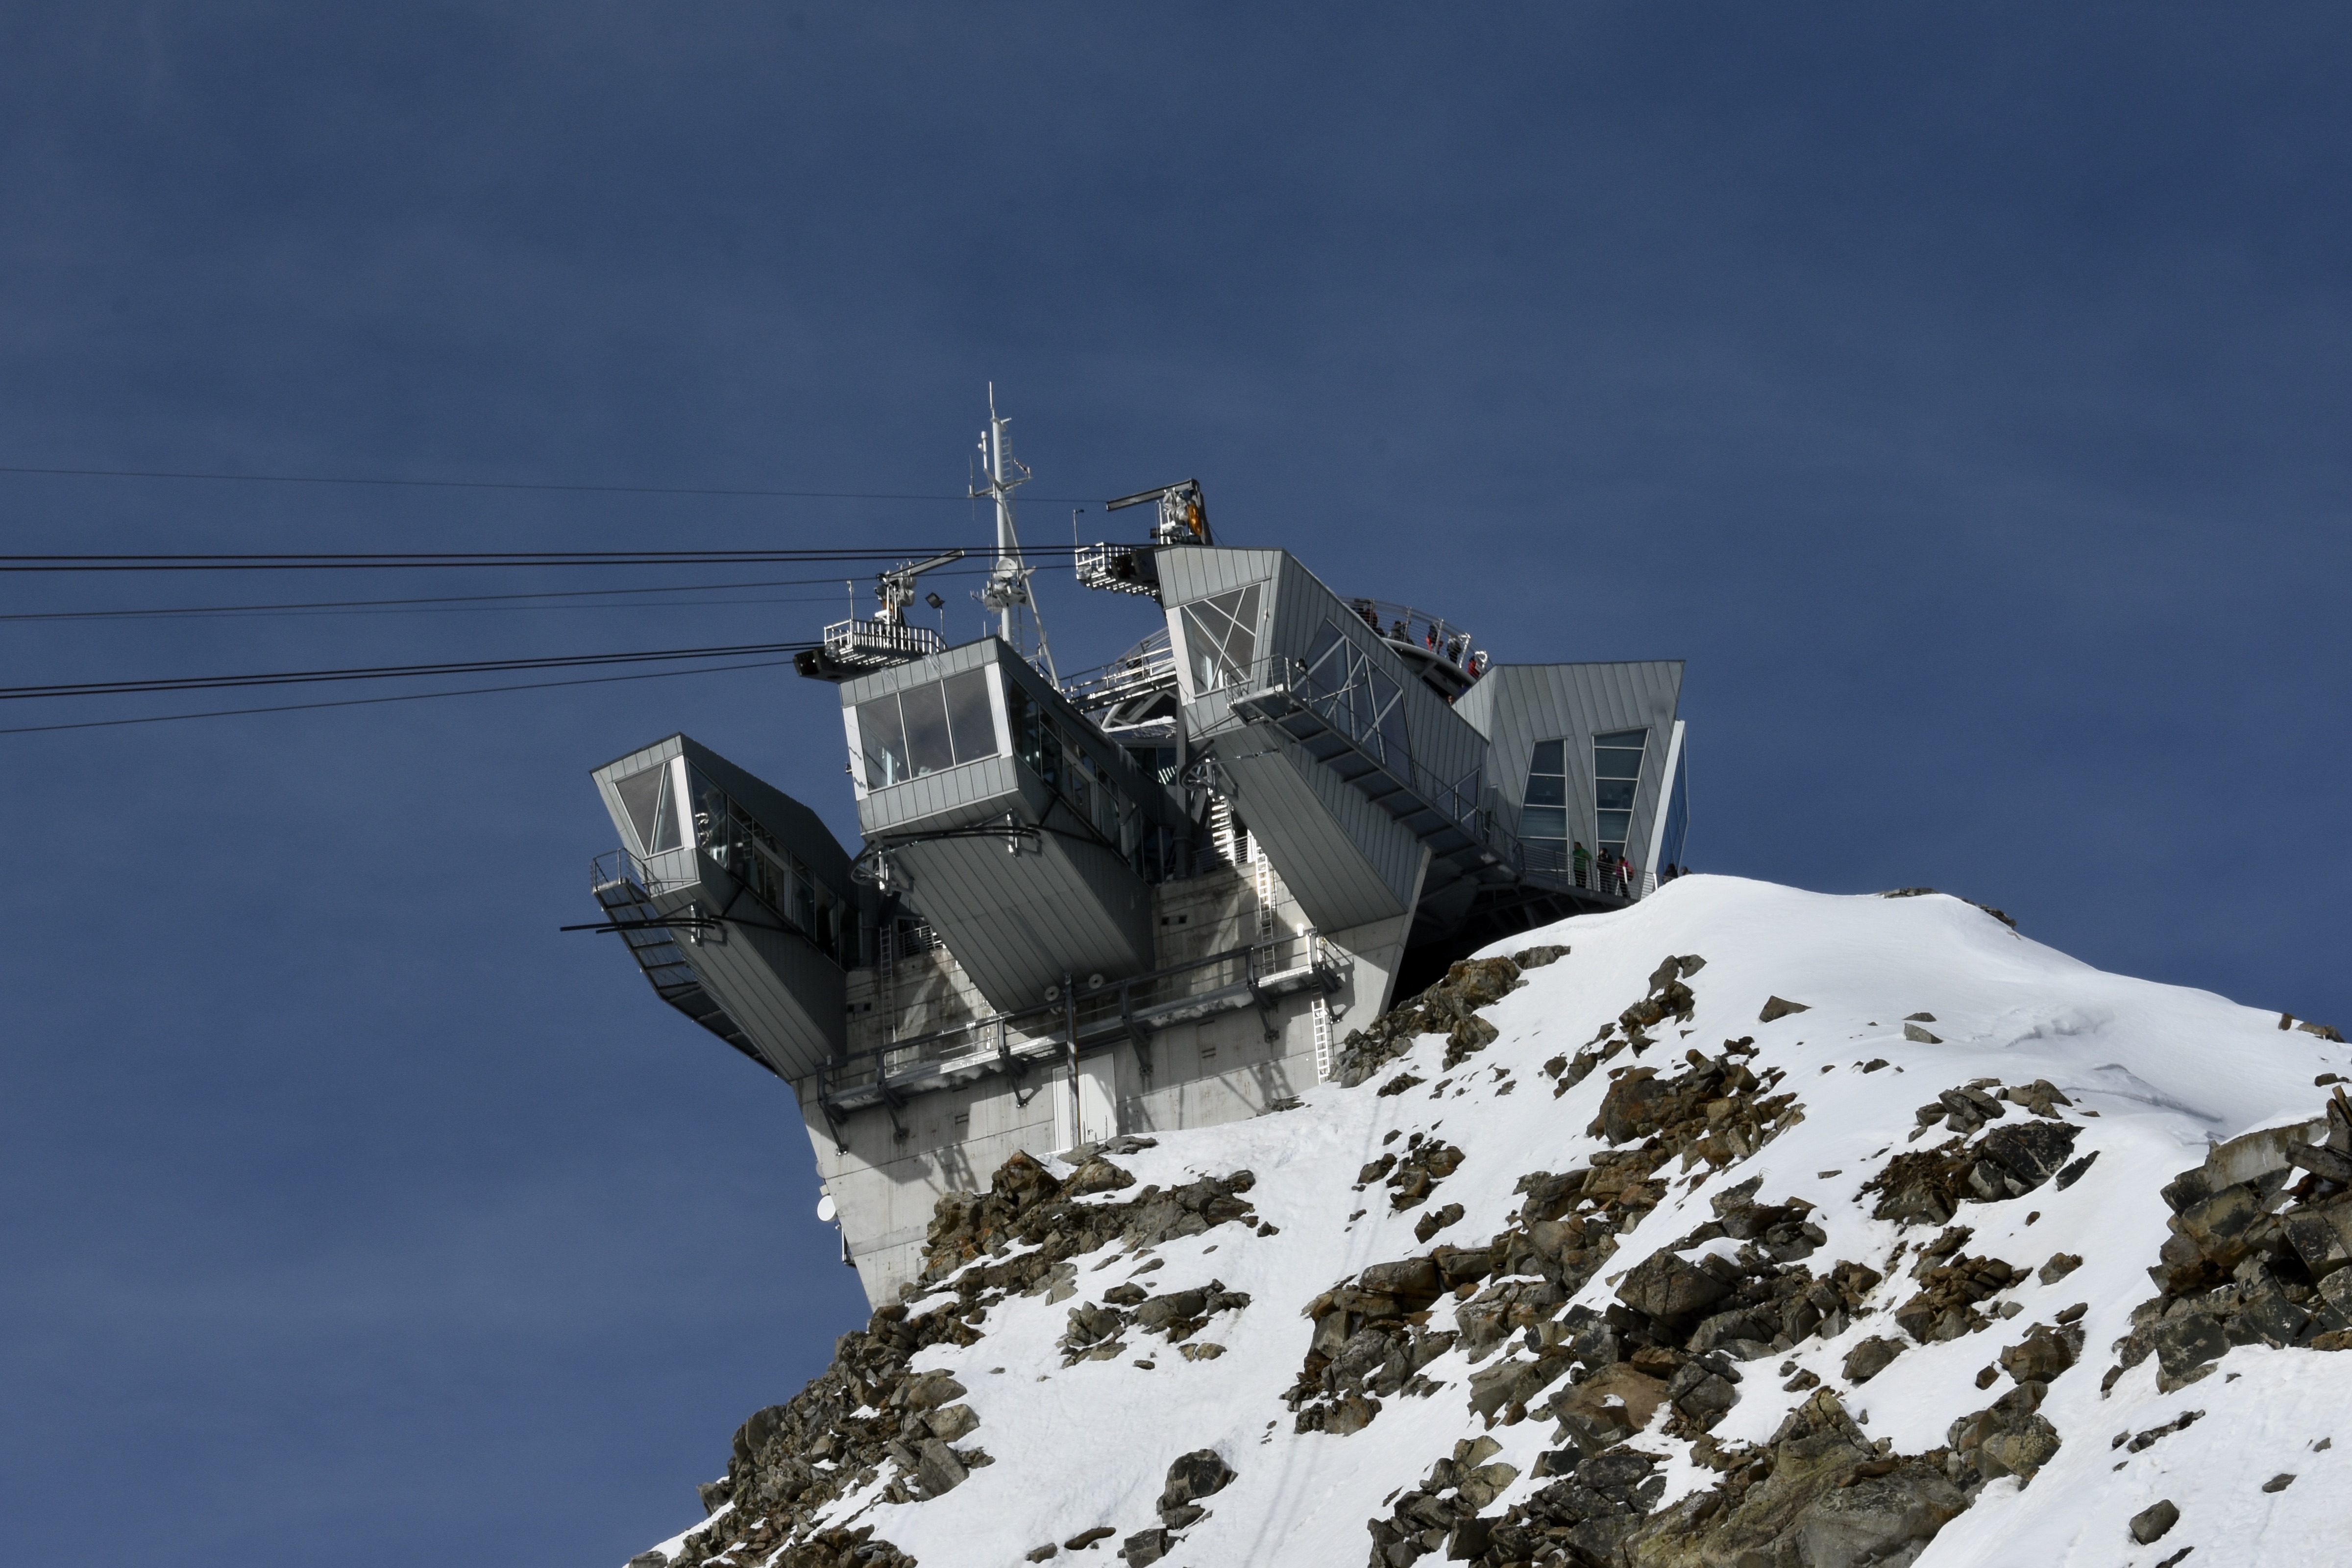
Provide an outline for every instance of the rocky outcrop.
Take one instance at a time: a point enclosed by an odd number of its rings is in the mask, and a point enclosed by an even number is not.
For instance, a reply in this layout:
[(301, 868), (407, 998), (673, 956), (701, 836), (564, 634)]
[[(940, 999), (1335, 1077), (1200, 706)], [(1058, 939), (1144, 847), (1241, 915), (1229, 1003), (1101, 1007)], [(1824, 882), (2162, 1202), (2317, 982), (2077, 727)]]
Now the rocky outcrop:
[[(866, 1530), (812, 1529), (814, 1513), (846, 1491), (888, 1478), (881, 1496), (898, 1503), (941, 1495), (992, 1460), (982, 1448), (959, 1445), (981, 1426), (961, 1385), (945, 1373), (907, 1373), (911, 1358), (929, 1344), (976, 1342), (989, 1310), (1009, 1296), (1071, 1291), (1071, 1259), (1121, 1241), (1136, 1250), (1255, 1215), (1243, 1194), (1255, 1184), (1246, 1170), (1167, 1191), (1150, 1185), (1127, 1201), (1100, 1201), (1100, 1194), (1132, 1188), (1133, 1177), (1097, 1154), (1064, 1183), (1026, 1154), (1017, 1154), (996, 1172), (988, 1194), (953, 1193), (940, 1199), (927, 1239), (925, 1272), (900, 1301), (877, 1310), (866, 1328), (842, 1336), (828, 1369), (791, 1402), (760, 1410), (736, 1434), (726, 1477), (702, 1491), (710, 1521), (689, 1534), (670, 1568), (692, 1568), (719, 1557), (811, 1568), (912, 1568), (912, 1563)], [(1246, 1307), (1248, 1299), (1211, 1281), (1202, 1287), (1135, 1297), (1087, 1310), (1109, 1314), (1108, 1343), (1130, 1327), (1178, 1342), (1189, 1339), (1213, 1313)], [(951, 1290), (948, 1302), (914, 1316), (908, 1303), (940, 1292)]]
[[(1353, 1088), (1372, 1077), (1382, 1065), (1407, 1051), (1421, 1036), (1444, 1034), (1449, 1044), (1443, 1066), (1449, 1069), (1497, 1037), (1494, 1025), (1476, 1016), (1477, 1010), (1499, 1001), (1519, 984), (1523, 967), (1512, 958), (1496, 957), (1456, 962), (1443, 979), (1409, 1002), (1349, 1034), (1341, 1043), (1336, 1066), (1342, 1085)], [(1548, 963), (1567, 950), (1559, 949), (1542, 961)]]
[(1937, 1457), (1897, 1457), (1866, 1437), (1830, 1391), (1821, 1390), (1792, 1412), (1769, 1444), (1754, 1451), (1714, 1454), (1713, 1460), (1727, 1471), (1725, 1480), (1654, 1516), (1623, 1538), (1621, 1559), (1633, 1568), (1717, 1568), (1727, 1563), (1803, 1564), (1807, 1568), (1856, 1568), (1864, 1563), (1906, 1563), (1968, 1505), (1968, 1499), (1945, 1476)]
[(2152, 1354), (2158, 1358), (2158, 1387), (2168, 1392), (2203, 1377), (2232, 1346), (2255, 1342), (2332, 1352), (2352, 1344), (2352, 1104), (2338, 1087), (2326, 1105), (2324, 1121), (2252, 1132), (2213, 1147), (2200, 1165), (2182, 1173), (2163, 1189), (2171, 1233), (2149, 1272), (2159, 1292), (2135, 1310), (2129, 1333), (2116, 1342), (2118, 1361), (2106, 1375), (2105, 1387)]

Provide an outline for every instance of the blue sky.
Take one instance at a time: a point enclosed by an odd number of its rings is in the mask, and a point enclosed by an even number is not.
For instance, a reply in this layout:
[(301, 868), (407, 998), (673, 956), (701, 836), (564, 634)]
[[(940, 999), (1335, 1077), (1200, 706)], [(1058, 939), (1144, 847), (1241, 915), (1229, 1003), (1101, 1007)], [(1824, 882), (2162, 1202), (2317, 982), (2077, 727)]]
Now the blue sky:
[[(1029, 536), (1065, 538), (1072, 503), (1198, 474), (1225, 540), (1289, 547), (1341, 591), (1413, 600), (1473, 626), (1497, 659), (1686, 658), (1696, 866), (1840, 891), (1928, 883), (2008, 909), (2028, 932), (2098, 964), (2352, 1024), (2343, 955), (2347, 306), (2348, 34), (2341, 7), (1729, 5), (1014, 7), (68, 5), (28, 0), (0, 12), (0, 466), (961, 494), (991, 379), (1034, 469)], [(0, 1520), (26, 1562), (613, 1563), (688, 1522), (740, 1417), (796, 1390), (859, 1315), (786, 1093), (660, 1005), (588, 920), (587, 862), (611, 838), (586, 771), (681, 727), (853, 828), (831, 690), (772, 670), (321, 711), (0, 737), (15, 896), (0, 955)], [(71, 479), (0, 473), (8, 552), (629, 548), (982, 542), (970, 505)], [(0, 624), (11, 684), (792, 639), (838, 612), (835, 583), (743, 590), (740, 603)], [(596, 587), (620, 579), (579, 573), (0, 580), (0, 614)], [(1042, 589), (1065, 666), (1099, 662), (1146, 629), (1134, 602), (1088, 602), (1063, 579)], [(166, 711), (179, 698), (0, 704), (11, 725)]]

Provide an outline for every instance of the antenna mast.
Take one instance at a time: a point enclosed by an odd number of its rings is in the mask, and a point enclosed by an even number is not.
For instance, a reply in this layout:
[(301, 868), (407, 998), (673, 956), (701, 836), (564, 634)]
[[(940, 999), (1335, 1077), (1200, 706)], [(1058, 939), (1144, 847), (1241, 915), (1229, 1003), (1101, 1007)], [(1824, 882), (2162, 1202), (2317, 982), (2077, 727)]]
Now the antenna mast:
[(989, 424), (979, 443), (987, 486), (971, 489), (972, 499), (987, 498), (994, 502), (997, 525), (997, 553), (991, 574), (979, 596), (984, 607), (998, 614), (998, 636), (1029, 658), (1019, 630), (1021, 611), (1024, 608), (1036, 626), (1037, 644), (1034, 660), (1058, 685), (1044, 623), (1030, 590), (1031, 570), (1024, 565), (1014, 523), (1013, 491), (1033, 477), (1030, 469), (1011, 457), (1008, 433), (1010, 418), (997, 415), (992, 382), (989, 386)]

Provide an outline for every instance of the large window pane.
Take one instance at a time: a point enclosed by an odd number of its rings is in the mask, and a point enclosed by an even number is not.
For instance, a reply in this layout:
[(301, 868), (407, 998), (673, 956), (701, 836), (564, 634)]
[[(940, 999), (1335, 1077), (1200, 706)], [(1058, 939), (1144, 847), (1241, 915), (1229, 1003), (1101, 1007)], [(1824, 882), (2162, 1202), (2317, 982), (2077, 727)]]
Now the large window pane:
[(1604, 811), (1631, 811), (1633, 807), (1637, 783), (1631, 779), (1601, 779), (1595, 782), (1595, 799), (1597, 807)]
[(892, 694), (857, 705), (860, 739), (865, 754), (866, 784), (870, 790), (901, 784), (912, 775), (898, 697)]
[(1319, 629), (1306, 658), (1307, 673), (1304, 682), (1305, 689), (1312, 697), (1329, 696), (1344, 685), (1346, 664), (1346, 639), (1338, 627), (1327, 621)]
[(1596, 734), (1592, 742), (1597, 747), (1628, 748), (1637, 750), (1645, 748), (1648, 731), (1644, 729), (1631, 730)]
[(656, 819), (665, 798), (668, 769), (666, 763), (615, 780), (615, 787), (636, 838), (639, 853), (655, 853), (657, 836)]
[(1196, 690), (1205, 692), (1245, 681), (1255, 657), (1261, 585), (1253, 584), (1183, 606), (1186, 653)]
[(961, 763), (997, 754), (998, 749), (986, 672), (979, 668), (947, 679), (943, 686), (955, 763)]
[(1599, 812), (1599, 837), (1603, 846), (1622, 852), (1630, 829), (1630, 812)]
[(1563, 839), (1567, 837), (1565, 808), (1551, 806), (1528, 806), (1521, 815), (1520, 834), (1522, 837), (1531, 838)]
[(1560, 806), (1565, 805), (1565, 781), (1559, 776), (1539, 773), (1531, 773), (1528, 781), (1526, 802), (1528, 805)]
[(899, 693), (905, 722), (908, 760), (912, 775), (919, 777), (953, 765), (943, 692), (939, 683), (931, 682)]
[(1595, 775), (1603, 778), (1639, 778), (1643, 752), (1617, 749), (1595, 748)]

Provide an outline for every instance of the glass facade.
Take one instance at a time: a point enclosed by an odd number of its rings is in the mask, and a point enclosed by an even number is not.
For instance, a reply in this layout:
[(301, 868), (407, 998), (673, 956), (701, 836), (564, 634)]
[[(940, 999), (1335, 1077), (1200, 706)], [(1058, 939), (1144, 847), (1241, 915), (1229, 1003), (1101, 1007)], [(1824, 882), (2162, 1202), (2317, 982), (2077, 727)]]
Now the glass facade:
[(1402, 777), (1409, 777), (1411, 753), (1401, 687), (1349, 639), (1336, 624), (1328, 621), (1321, 626), (1304, 663), (1303, 691), (1309, 707)]
[(649, 855), (680, 847), (677, 804), (671, 797), (671, 766), (666, 762), (614, 781), (614, 786), (637, 838), (639, 852)]
[(856, 705), (865, 783), (869, 790), (887, 787), (956, 765), (999, 754), (986, 671), (975, 669)]
[(1686, 734), (1676, 750), (1674, 775), (1669, 784), (1668, 798), (1661, 840), (1661, 865), (1683, 866), (1689, 816), (1687, 773), (1687, 741)]
[(1520, 817), (1519, 835), (1530, 868), (1558, 872), (1570, 868), (1571, 844), (1567, 825), (1567, 800), (1563, 740), (1548, 740), (1537, 743), (1532, 756)]
[(1255, 657), (1262, 585), (1255, 584), (1181, 607), (1188, 669), (1197, 694), (1246, 683)]
[(733, 876), (778, 921), (807, 936), (824, 955), (847, 966), (856, 959), (845, 944), (855, 943), (852, 906), (813, 876), (803, 863), (779, 845), (773, 836), (719, 787), (689, 765), (688, 773), (692, 799), (692, 821), (696, 847)]
[[(1060, 721), (1013, 679), (1006, 682), (1007, 716), (1015, 757), (1139, 875), (1155, 883), (1179, 874), (1183, 842), (1172, 828), (1151, 823), (1106, 767), (1098, 766), (1087, 751), (1065, 732)], [(1167, 773), (1175, 773), (1174, 748), (1165, 748)]]
[(1622, 858), (1625, 855), (1648, 731), (1644, 729), (1603, 733), (1593, 736), (1594, 778), (1597, 841), (1599, 847)]

